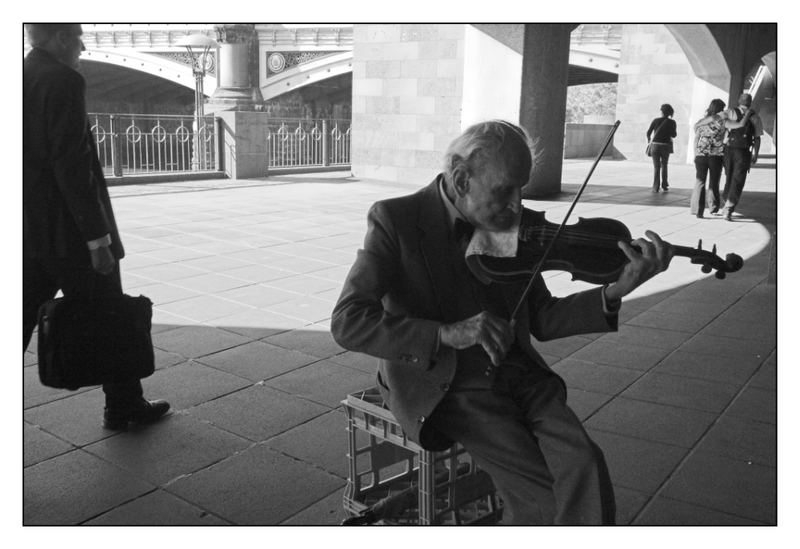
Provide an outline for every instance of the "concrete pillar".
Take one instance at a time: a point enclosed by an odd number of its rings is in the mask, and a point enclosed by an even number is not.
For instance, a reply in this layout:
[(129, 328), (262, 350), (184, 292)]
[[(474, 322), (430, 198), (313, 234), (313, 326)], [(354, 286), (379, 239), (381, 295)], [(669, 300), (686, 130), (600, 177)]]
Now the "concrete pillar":
[(239, 110), (256, 110), (264, 103), (258, 84), (258, 40), (254, 24), (226, 24), (215, 26), (219, 43), (218, 60), (218, 85), (207, 105), (206, 111)]
[(267, 175), (267, 150), (268, 144), (267, 137), (268, 119), (266, 113), (228, 110), (216, 113), (222, 121), (221, 131), (223, 163), (225, 175), (232, 179), (241, 179), (263, 177)]
[(576, 25), (572, 24), (526, 24), (524, 32), (520, 110), (520, 123), (529, 133), (537, 145), (536, 160), (531, 180), (522, 193), (525, 198), (529, 198), (554, 194), (561, 191), (561, 182), (570, 44), (570, 34)]

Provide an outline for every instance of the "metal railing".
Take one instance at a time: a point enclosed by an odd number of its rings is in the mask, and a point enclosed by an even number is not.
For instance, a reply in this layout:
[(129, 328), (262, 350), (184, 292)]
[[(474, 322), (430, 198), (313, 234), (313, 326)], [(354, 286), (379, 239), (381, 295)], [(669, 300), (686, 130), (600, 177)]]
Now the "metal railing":
[(274, 119), (269, 121), (266, 132), (267, 146), (267, 169), (342, 166), (350, 165), (351, 124), (349, 120)]
[(101, 113), (90, 113), (89, 118), (99, 159), (106, 174), (115, 176), (153, 174), (161, 174), (167, 172), (210, 172), (219, 170), (218, 148), (218, 135), (213, 115), (201, 119), (199, 125), (194, 116), (168, 115), (124, 115)]

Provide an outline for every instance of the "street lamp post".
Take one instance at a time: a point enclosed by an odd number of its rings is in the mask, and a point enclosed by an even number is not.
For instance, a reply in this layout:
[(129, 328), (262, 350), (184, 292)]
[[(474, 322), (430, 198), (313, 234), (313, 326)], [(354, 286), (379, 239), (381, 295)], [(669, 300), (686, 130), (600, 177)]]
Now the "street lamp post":
[(201, 136), (201, 130), (204, 126), (204, 86), (203, 82), (206, 72), (208, 56), (212, 48), (216, 50), (218, 44), (213, 38), (200, 34), (194, 34), (185, 36), (176, 41), (176, 45), (185, 47), (192, 60), (192, 68), (195, 79), (195, 121), (193, 135), (192, 171), (198, 171), (205, 166), (206, 149)]

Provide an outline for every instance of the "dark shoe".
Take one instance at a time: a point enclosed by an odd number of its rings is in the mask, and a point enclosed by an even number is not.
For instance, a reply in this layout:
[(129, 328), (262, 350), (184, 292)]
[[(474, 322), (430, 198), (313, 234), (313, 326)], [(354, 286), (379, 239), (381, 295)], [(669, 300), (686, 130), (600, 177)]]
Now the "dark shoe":
[(152, 423), (156, 421), (166, 414), (170, 408), (170, 404), (163, 400), (157, 400), (149, 401), (142, 399), (140, 403), (131, 408), (105, 408), (103, 419), (103, 426), (108, 429), (119, 430), (126, 430), (129, 423), (143, 425)]
[(651, 190), (653, 191), (651, 192), (655, 193), (659, 193), (659, 189), (655, 188)]
[(701, 213), (696, 214), (696, 216), (698, 219), (703, 219), (704, 217), (705, 216)]
[(711, 208), (709, 213), (713, 215), (721, 215), (719, 212), (719, 207), (714, 207), (712, 208)]
[(662, 186), (663, 192), (668, 192), (669, 188), (669, 185), (667, 184), (665, 184)]
[(732, 214), (729, 210), (728, 212), (725, 212), (724, 217), (725, 220), (728, 221), (732, 221)]

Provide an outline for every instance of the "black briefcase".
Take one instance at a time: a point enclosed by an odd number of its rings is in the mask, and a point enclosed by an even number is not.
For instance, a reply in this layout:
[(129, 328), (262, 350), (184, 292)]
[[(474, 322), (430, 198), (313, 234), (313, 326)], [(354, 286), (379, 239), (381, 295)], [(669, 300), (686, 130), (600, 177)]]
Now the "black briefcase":
[(134, 297), (121, 294), (89, 298), (63, 297), (50, 300), (41, 306), (38, 313), (38, 364), (40, 381), (46, 386), (74, 390), (81, 387), (143, 378), (152, 374), (154, 370), (154, 355), (151, 336), (152, 302), (145, 296)]

